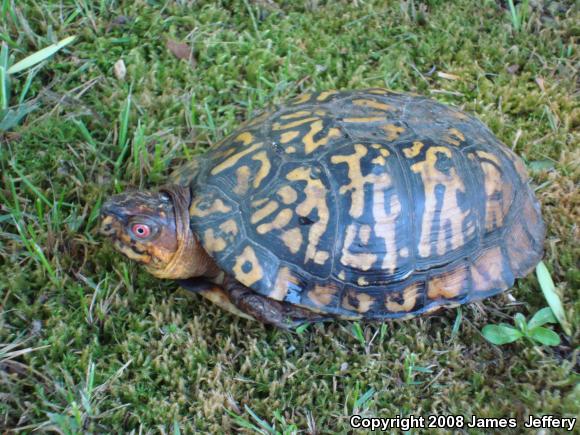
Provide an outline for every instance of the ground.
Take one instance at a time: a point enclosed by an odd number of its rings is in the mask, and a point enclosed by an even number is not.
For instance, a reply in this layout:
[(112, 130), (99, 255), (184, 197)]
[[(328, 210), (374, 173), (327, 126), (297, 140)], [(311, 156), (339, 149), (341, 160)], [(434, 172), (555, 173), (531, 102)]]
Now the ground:
[[(14, 62), (71, 34), (78, 38), (40, 67), (27, 95), (40, 105), (16, 127), (0, 135), (0, 430), (55, 430), (61, 433), (91, 432), (188, 433), (194, 432), (345, 433), (350, 414), (377, 416), (448, 414), (526, 418), (531, 414), (577, 415), (580, 392), (578, 384), (579, 302), (579, 114), (577, 81), (579, 12), (572, 2), (539, 0), (518, 4), (512, 15), (509, 1), (289, 1), (255, 0), (204, 2), (182, 1), (3, 1), (0, 6), (0, 38), (7, 43)], [(498, 348), (485, 340), (480, 331), (487, 323), (512, 322), (516, 312), (528, 316), (547, 305), (534, 275), (521, 279), (509, 294), (429, 317), (381, 324), (341, 322), (311, 326), (296, 335), (237, 318), (148, 274), (116, 253), (97, 235), (99, 206), (108, 195), (132, 187), (158, 186), (172, 169), (211, 146), (259, 110), (308, 90), (359, 88), (372, 86), (420, 93), (475, 114), (526, 161), (548, 226), (545, 259), (572, 325), (572, 336), (553, 324), (563, 343), (553, 348), (520, 341)], [(10, 76), (13, 105), (27, 82), (25, 73)]]

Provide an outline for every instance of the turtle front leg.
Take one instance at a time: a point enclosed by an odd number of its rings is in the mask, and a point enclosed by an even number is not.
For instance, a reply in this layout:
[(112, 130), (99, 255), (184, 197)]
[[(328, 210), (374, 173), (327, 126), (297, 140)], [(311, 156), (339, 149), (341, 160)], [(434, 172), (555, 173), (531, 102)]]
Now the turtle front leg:
[(332, 317), (319, 314), (304, 308), (287, 303), (278, 301), (259, 294), (231, 278), (227, 277), (224, 282), (224, 288), (229, 296), (232, 303), (240, 310), (263, 323), (270, 324), (282, 329), (291, 330), (307, 322), (318, 322), (332, 319)]
[(255, 318), (241, 311), (237, 306), (233, 304), (227, 292), (219, 285), (204, 279), (183, 279), (181, 280), (177, 280), (178, 284), (183, 288), (187, 290), (201, 295), (226, 311), (241, 317), (251, 320), (255, 320)]
[(331, 321), (332, 317), (322, 315), (298, 306), (272, 299), (257, 293), (232, 278), (226, 277), (221, 286), (203, 278), (176, 280), (179, 285), (189, 291), (200, 294), (223, 309), (246, 319), (257, 320), (263, 323), (270, 324), (282, 329), (291, 330), (307, 322)]

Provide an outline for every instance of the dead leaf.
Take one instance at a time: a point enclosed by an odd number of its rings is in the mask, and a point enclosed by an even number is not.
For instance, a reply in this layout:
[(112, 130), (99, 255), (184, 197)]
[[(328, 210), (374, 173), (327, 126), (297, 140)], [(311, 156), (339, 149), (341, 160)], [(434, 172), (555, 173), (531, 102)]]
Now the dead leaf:
[(119, 80), (124, 80), (126, 75), (126, 67), (124, 63), (123, 59), (119, 59), (114, 65), (113, 72), (114, 70), (114, 74), (118, 81)]
[(507, 67), (506, 68), (507, 72), (512, 75), (517, 73), (519, 71), (520, 67), (518, 64), (513, 64)]
[(438, 77), (443, 78), (449, 80), (459, 80), (461, 79), (459, 76), (452, 74), (439, 71), (437, 74)]
[(546, 93), (545, 87), (545, 83), (543, 78), (541, 77), (536, 77), (535, 80), (536, 84), (538, 85), (542, 92)]
[(194, 68), (195, 66), (195, 60), (191, 48), (186, 43), (180, 42), (173, 40), (167, 40), (166, 46), (176, 57), (180, 59), (189, 61)]
[(109, 33), (113, 28), (122, 27), (123, 27), (128, 24), (131, 20), (131, 18), (123, 15), (117, 17), (106, 26), (106, 33)]

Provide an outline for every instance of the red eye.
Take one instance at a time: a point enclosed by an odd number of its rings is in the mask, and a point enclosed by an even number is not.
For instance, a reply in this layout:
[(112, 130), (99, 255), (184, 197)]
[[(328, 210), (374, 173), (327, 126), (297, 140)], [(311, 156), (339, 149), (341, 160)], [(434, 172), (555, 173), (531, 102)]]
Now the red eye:
[(147, 238), (150, 234), (151, 232), (149, 226), (148, 226), (144, 224), (134, 224), (132, 227), (132, 231), (135, 236), (139, 238)]

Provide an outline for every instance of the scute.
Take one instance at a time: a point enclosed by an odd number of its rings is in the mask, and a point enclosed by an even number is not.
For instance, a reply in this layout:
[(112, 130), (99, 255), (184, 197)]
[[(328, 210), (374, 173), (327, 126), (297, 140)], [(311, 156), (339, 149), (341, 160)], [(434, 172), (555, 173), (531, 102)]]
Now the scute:
[(544, 229), (538, 202), (531, 191), (522, 161), (474, 117), (423, 97), (399, 94), (381, 88), (362, 91), (331, 91), (301, 95), (282, 107), (256, 117), (196, 160), (175, 173), (173, 181), (192, 186), (191, 228), (224, 271), (255, 291), (272, 298), (345, 318), (397, 318), (428, 313), (442, 306), (452, 306), (487, 297), (509, 288), (517, 277), (523, 276), (541, 259)]

